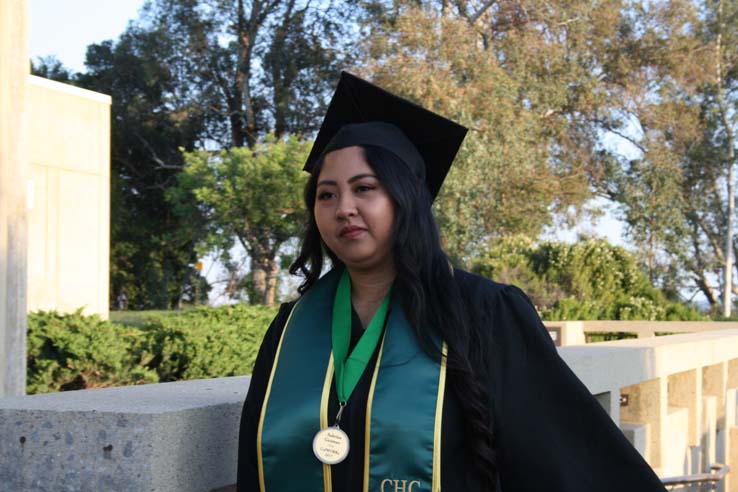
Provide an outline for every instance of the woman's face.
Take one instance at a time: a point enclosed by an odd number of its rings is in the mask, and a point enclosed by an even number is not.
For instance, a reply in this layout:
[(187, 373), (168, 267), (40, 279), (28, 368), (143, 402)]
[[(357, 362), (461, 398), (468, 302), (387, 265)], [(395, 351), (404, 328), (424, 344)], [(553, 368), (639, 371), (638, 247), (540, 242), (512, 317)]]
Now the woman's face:
[(318, 229), (325, 244), (349, 269), (380, 269), (393, 266), (392, 245), (392, 231), (394, 219), (394, 203), (366, 160), (362, 148), (353, 146), (333, 151), (325, 155), (323, 163), (317, 182), (314, 214)]

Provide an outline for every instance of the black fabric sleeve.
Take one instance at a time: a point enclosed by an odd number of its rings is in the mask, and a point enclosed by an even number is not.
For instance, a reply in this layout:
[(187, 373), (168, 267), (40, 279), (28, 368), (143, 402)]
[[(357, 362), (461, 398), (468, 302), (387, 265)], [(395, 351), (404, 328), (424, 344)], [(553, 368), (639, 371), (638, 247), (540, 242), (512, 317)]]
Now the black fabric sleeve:
[(500, 291), (492, 305), (492, 346), (490, 365), (493, 401), (493, 428), (498, 465), (499, 487), (503, 492), (596, 492), (662, 492), (666, 490), (657, 476), (583, 384), (559, 356), (552, 340), (527, 296), (519, 288), (508, 286)]
[(278, 313), (272, 322), (265, 335), (259, 350), (252, 374), (248, 392), (245, 400), (240, 423), (237, 476), (237, 492), (259, 492), (256, 441), (259, 419), (267, 386), (281, 336), (294, 303), (286, 303), (281, 305)]

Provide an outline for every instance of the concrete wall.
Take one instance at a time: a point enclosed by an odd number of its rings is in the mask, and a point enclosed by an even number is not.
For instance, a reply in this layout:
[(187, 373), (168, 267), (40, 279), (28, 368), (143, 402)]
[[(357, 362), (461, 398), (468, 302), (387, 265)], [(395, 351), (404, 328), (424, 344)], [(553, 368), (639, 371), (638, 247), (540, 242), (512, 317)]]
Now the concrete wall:
[(55, 310), (69, 313), (83, 306), (86, 314), (98, 313), (106, 318), (108, 314), (110, 210), (110, 97), (90, 91), (29, 75), (28, 82), (30, 129), (29, 235), (28, 242), (28, 310)]
[(87, 314), (97, 313), (108, 317), (110, 187), (110, 97), (31, 76), (28, 45), (28, 5), (26, 0), (0, 0), (0, 396), (24, 394), (26, 377), (26, 311), (40, 309), (70, 311), (83, 307)]

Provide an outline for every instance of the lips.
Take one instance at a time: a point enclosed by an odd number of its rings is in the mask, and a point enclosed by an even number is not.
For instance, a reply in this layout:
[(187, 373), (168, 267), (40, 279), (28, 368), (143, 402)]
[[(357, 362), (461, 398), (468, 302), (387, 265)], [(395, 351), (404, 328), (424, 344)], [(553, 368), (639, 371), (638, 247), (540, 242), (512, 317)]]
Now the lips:
[(343, 228), (339, 232), (340, 237), (348, 239), (354, 239), (363, 233), (366, 229), (356, 226), (347, 226)]

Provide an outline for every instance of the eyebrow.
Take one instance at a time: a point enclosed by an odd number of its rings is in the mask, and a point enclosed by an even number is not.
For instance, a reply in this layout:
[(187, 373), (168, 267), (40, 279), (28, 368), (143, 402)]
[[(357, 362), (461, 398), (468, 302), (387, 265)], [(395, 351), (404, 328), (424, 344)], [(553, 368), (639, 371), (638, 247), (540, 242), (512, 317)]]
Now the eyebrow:
[[(352, 183), (359, 180), (367, 177), (377, 179), (376, 175), (369, 173), (365, 173), (361, 174), (358, 174), (348, 179), (348, 183)], [(332, 185), (337, 186), (337, 182), (334, 180), (322, 180), (317, 183), (317, 186), (324, 185)]]

